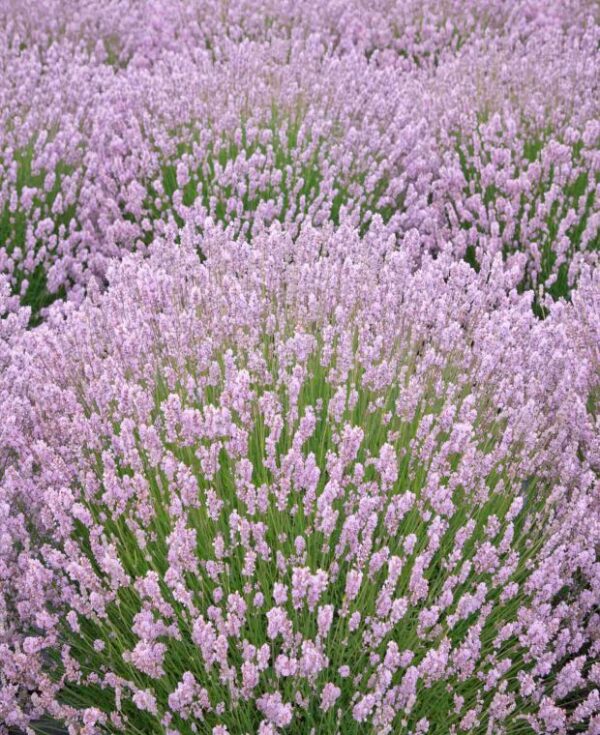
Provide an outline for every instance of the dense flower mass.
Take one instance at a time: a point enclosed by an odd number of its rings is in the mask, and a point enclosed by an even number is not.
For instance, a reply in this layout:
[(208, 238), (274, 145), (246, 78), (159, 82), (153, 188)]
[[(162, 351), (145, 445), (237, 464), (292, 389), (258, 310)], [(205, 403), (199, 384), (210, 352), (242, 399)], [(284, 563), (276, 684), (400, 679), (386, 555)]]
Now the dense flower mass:
[(0, 271), (10, 276), (14, 291), (38, 311), (59, 295), (79, 301), (92, 277), (103, 283), (110, 259), (132, 250), (143, 251), (169, 221), (202, 225), (208, 216), (231, 226), (233, 232), (246, 237), (277, 219), (296, 229), (302, 222), (349, 221), (360, 227), (379, 212), (399, 235), (416, 226), (430, 252), (452, 241), (456, 255), (477, 264), (485, 252), (523, 253), (522, 282), (563, 296), (576, 280), (579, 268), (598, 248), (600, 220), (598, 205), (599, 82), (597, 5), (583, 2), (538, 4), (519, 1), (365, 3), (207, 2), (110, 2), (98, 8), (83, 2), (40, 2), (6, 3), (2, 11), (5, 31), (0, 39), (0, 233)]
[(593, 0), (322, 0), (106, 0), (6, 0), (0, 14), (0, 734), (141, 735), (600, 735), (600, 6)]
[[(513, 290), (519, 272), (507, 274), (498, 258), (478, 274), (446, 253), (424, 258), (410, 236), (400, 249), (378, 220), (361, 240), (351, 229), (303, 229), (296, 239), (276, 227), (254, 238), (251, 247), (214, 230), (202, 239), (203, 264), (193, 250), (158, 241), (148, 262), (131, 257), (110, 272), (110, 291), (34, 332), (14, 333), (5, 381), (11, 385), (3, 492), (6, 523), (3, 551), (5, 717), (14, 725), (45, 714), (76, 724), (85, 734), (103, 726), (126, 732), (279, 732), (513, 732), (564, 733), (571, 724), (594, 732), (599, 672), (598, 561), (600, 490), (594, 469), (595, 428), (585, 403), (596, 379), (594, 357), (574, 348), (552, 313), (542, 322), (531, 311), (531, 297)], [(577, 321), (581, 342), (594, 350), (598, 319), (562, 304), (556, 318)]]

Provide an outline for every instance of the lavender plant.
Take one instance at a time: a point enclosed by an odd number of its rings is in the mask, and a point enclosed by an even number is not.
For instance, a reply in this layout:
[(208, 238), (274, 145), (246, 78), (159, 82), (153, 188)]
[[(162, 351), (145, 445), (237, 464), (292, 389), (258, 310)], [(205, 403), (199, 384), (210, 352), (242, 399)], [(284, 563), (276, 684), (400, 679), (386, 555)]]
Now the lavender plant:
[[(311, 41), (269, 46), (247, 43), (229, 45), (224, 60), (213, 61), (208, 54), (164, 54), (150, 70), (133, 68), (123, 75), (110, 74), (103, 65), (92, 65), (88, 96), (84, 102), (57, 88), (53, 69), (45, 71), (39, 87), (46, 88), (62, 128), (64, 107), (75, 107), (60, 134), (50, 137), (35, 128), (48, 126), (49, 111), (40, 119), (29, 109), (7, 111), (7, 124), (13, 125), (17, 112), (24, 114), (26, 124), (12, 135), (5, 165), (12, 172), (5, 182), (5, 269), (28, 304), (31, 272), (39, 267), (46, 277), (49, 293), (68, 288), (71, 300), (80, 300), (91, 277), (102, 283), (110, 260), (132, 250), (144, 251), (148, 243), (170, 223), (193, 225), (202, 232), (207, 217), (225, 223), (236, 236), (250, 238), (277, 218), (296, 231), (304, 220), (317, 224), (343, 220), (362, 225), (378, 212), (398, 231), (421, 225), (425, 237), (436, 217), (427, 199), (437, 159), (423, 121), (405, 113), (410, 87), (399, 86), (393, 94), (396, 72), (374, 67), (358, 54), (338, 59), (317, 39)], [(30, 73), (24, 58), (22, 74)]]
[[(600, 78), (594, 70), (598, 40), (598, 26), (591, 26), (582, 33), (564, 34), (545, 30), (541, 37), (532, 34), (525, 42), (516, 39), (494, 43), (478, 40), (464, 49), (463, 53), (440, 68), (436, 82), (437, 107), (432, 118), (444, 110), (439, 134), (447, 147), (454, 141), (460, 160), (461, 173), (448, 187), (448, 220), (458, 254), (465, 254), (474, 265), (487, 253), (503, 252), (509, 257), (525, 252), (524, 287), (543, 288), (555, 297), (567, 296), (584, 261), (596, 262), (599, 245), (597, 188), (599, 181), (597, 168), (592, 162), (598, 152), (597, 94), (594, 90)], [(563, 63), (568, 56), (573, 66)], [(446, 101), (444, 90), (452, 96)]]
[[(399, 250), (377, 217), (362, 239), (352, 230), (303, 228), (296, 239), (277, 226), (255, 237), (251, 247), (215, 228), (200, 243), (207, 260), (200, 264), (195, 249), (156, 241), (149, 261), (133, 256), (111, 269), (109, 290), (28, 333), (16, 315), (10, 323), (2, 395), (11, 423), (5, 430), (2, 490), (1, 716), (7, 725), (24, 726), (45, 714), (70, 725), (71, 732), (184, 733), (545, 733), (598, 731), (598, 544), (600, 533), (594, 418), (585, 399), (598, 380), (592, 338), (598, 314), (562, 303), (541, 322), (531, 312), (531, 295), (517, 295), (518, 269), (508, 274), (499, 257), (479, 274), (447, 252), (432, 260), (409, 237)], [(576, 323), (582, 346), (575, 351), (563, 327)]]

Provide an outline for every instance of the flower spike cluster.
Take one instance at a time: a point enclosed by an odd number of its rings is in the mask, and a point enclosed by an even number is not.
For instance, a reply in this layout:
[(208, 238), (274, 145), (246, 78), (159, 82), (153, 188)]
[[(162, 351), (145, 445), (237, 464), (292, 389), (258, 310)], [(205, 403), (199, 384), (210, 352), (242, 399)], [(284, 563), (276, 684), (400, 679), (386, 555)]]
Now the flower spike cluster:
[[(251, 247), (214, 228), (202, 240), (203, 264), (193, 248), (157, 241), (148, 260), (130, 256), (110, 270), (110, 290), (30, 332), (14, 333), (4, 382), (11, 384), (9, 447), (2, 482), (5, 533), (2, 549), (4, 719), (15, 726), (45, 715), (71, 723), (74, 732), (255, 733), (302, 732), (455, 733), (595, 731), (598, 693), (598, 588), (600, 568), (594, 553), (600, 538), (597, 432), (585, 401), (597, 384), (592, 340), (598, 317), (562, 303), (541, 322), (532, 314), (530, 294), (518, 295), (500, 259), (479, 274), (447, 253), (425, 258), (409, 243), (399, 250), (378, 219), (362, 238), (350, 228), (303, 228), (296, 238), (275, 226), (255, 237)], [(582, 346), (576, 349), (562, 326), (570, 320), (578, 326)]]

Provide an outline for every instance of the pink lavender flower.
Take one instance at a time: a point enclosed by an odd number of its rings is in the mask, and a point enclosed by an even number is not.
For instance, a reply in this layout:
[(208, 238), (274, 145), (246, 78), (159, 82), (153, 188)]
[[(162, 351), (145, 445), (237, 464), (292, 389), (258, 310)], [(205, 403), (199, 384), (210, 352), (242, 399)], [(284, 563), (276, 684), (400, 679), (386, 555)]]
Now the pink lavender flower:
[(0, 728), (28, 732), (41, 720), (58, 721), (74, 733), (161, 731), (168, 735), (350, 731), (426, 733), (600, 732), (600, 588), (599, 277), (599, 11), (593, 0), (457, 0), (254, 2), (23, 0), (0, 8)]

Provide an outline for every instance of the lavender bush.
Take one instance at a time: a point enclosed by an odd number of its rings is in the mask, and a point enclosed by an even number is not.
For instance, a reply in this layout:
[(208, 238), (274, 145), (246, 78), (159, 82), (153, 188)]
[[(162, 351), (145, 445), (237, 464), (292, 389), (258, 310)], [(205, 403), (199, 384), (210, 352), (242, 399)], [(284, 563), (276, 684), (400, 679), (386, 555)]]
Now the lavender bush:
[(129, 258), (111, 271), (111, 289), (55, 324), (25, 333), (14, 323), (5, 380), (11, 384), (4, 478), (3, 608), (6, 621), (2, 647), (5, 719), (16, 726), (45, 713), (70, 723), (73, 731), (260, 733), (291, 732), (539, 732), (596, 731), (598, 699), (598, 489), (594, 424), (586, 403), (597, 377), (592, 353), (573, 349), (560, 324), (574, 319), (585, 345), (599, 325), (564, 305), (541, 322), (531, 313), (531, 295), (518, 296), (499, 260), (479, 275), (447, 254), (413, 265), (419, 249), (407, 242), (401, 250), (375, 226), (361, 239), (352, 230), (303, 230), (296, 239), (276, 228), (254, 238), (251, 248), (214, 231), (201, 242), (207, 261), (201, 265), (193, 250), (157, 242), (149, 262)]
[(600, 209), (600, 14), (593, 0), (473, 0), (309, 2), (230, 0), (8, 2), (0, 9), (0, 733), (168, 735), (397, 735), (600, 735)]

